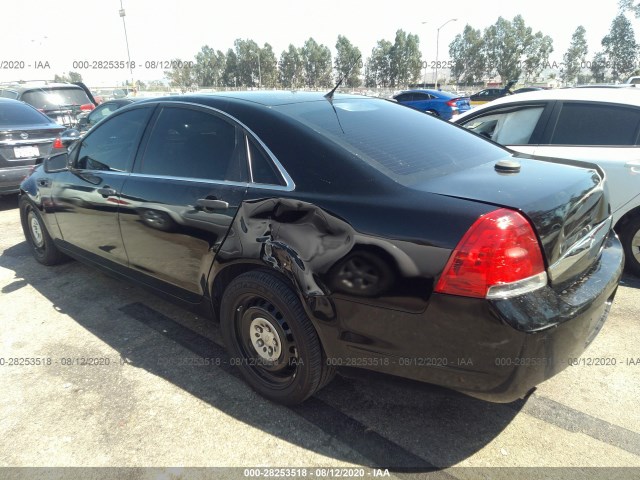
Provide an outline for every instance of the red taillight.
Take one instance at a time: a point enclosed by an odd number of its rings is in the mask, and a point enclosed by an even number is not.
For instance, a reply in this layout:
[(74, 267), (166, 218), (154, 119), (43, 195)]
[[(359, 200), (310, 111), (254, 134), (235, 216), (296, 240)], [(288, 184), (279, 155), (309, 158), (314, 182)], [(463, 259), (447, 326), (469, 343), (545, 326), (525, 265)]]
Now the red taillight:
[[(485, 298), (492, 287), (518, 282), (538, 275), (536, 282), (527, 284), (526, 288), (530, 290), (546, 284), (546, 273), (539, 242), (529, 222), (518, 212), (507, 209), (498, 209), (482, 216), (474, 223), (461, 240), (449, 259), (435, 288), (436, 292), (470, 297)], [(521, 292), (512, 288), (504, 291)]]
[(90, 111), (94, 110), (95, 107), (96, 106), (90, 103), (88, 104), (84, 104), (80, 106), (80, 110), (83, 111)]
[(455, 98), (446, 102), (448, 106), (453, 107), (457, 107), (457, 102), (461, 99), (459, 98)]
[(60, 137), (57, 137), (54, 142), (53, 144), (53, 148), (56, 149), (63, 149), (64, 147), (63, 143)]

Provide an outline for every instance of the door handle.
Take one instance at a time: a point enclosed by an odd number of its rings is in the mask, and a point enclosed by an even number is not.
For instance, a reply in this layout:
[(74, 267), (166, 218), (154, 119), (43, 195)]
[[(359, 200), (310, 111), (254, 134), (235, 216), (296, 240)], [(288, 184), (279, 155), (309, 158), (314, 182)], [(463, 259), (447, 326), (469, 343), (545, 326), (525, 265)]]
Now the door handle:
[(105, 197), (117, 195), (117, 191), (109, 186), (105, 186), (105, 187), (97, 189), (97, 193)]
[(38, 186), (45, 187), (50, 187), (51, 185), (51, 180), (49, 179), (41, 179), (37, 181), (38, 185)]
[(196, 208), (201, 209), (213, 209), (220, 210), (227, 209), (229, 206), (228, 202), (222, 200), (212, 199), (198, 199), (195, 204)]

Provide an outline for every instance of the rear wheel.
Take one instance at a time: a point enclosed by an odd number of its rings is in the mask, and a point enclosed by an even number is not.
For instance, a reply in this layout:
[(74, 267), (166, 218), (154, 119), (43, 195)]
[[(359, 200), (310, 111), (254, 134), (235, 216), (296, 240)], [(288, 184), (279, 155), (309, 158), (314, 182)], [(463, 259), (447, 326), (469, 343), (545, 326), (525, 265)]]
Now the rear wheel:
[(247, 382), (260, 394), (273, 401), (283, 404), (297, 404), (308, 398), (332, 378), (334, 369), (327, 365), (318, 336), (300, 301), (289, 285), (279, 278), (267, 272), (254, 271), (242, 274), (232, 281), (224, 293), (221, 306), (221, 330), (232, 364), (236, 365)]
[(625, 265), (628, 270), (640, 277), (640, 217), (636, 217), (631, 220), (621, 229), (620, 234), (621, 241), (624, 249), (625, 257)]
[(21, 222), (26, 239), (31, 248), (33, 254), (37, 261), (45, 265), (55, 265), (68, 260), (68, 257), (59, 251), (55, 245), (46, 228), (39, 212), (27, 198), (24, 194), (20, 199), (19, 203)]

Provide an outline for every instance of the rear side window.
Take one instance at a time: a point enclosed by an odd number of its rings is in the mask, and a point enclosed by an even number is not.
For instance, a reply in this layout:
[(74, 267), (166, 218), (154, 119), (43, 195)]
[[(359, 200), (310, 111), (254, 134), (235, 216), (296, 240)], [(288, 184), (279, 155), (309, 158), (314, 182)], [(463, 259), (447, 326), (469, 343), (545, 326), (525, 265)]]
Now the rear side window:
[(22, 103), (18, 102), (4, 103), (0, 103), (0, 126), (6, 127), (11, 126), (43, 125), (47, 125), (53, 123), (50, 119), (33, 108)]
[(385, 175), (404, 185), (411, 185), (424, 179), (441, 176), (503, 158), (509, 154), (503, 149), (447, 122), (392, 102), (368, 98), (334, 99), (333, 103), (324, 101), (282, 105), (277, 107), (280, 111), (293, 117), (326, 139), (349, 151), (353, 156), (375, 168)]
[(277, 169), (261, 150), (251, 141), (249, 141), (249, 157), (251, 164), (251, 176), (254, 183), (273, 185), (280, 185), (284, 187), (285, 183)]
[(235, 126), (214, 114), (192, 108), (172, 107), (163, 107), (152, 130), (142, 161), (139, 173), (154, 175), (236, 181), (240, 181), (243, 177), (240, 166), (240, 157), (244, 158), (244, 150), (238, 140), (239, 136)]
[(48, 110), (65, 106), (77, 106), (91, 103), (85, 92), (80, 88), (54, 88), (52, 89), (46, 89), (27, 91), (22, 96), (22, 100), (30, 104), (39, 109)]
[(544, 109), (541, 105), (536, 107), (527, 107), (498, 111), (494, 111), (483, 116), (477, 117), (463, 124), (465, 128), (503, 145), (527, 145)]
[(564, 103), (549, 143), (557, 145), (632, 145), (636, 144), (640, 122), (640, 110), (617, 105), (606, 105), (571, 103)]
[(151, 112), (153, 108), (139, 108), (115, 116), (106, 120), (88, 135), (81, 143), (75, 166), (79, 169), (98, 170), (124, 172), (129, 170), (139, 142)]

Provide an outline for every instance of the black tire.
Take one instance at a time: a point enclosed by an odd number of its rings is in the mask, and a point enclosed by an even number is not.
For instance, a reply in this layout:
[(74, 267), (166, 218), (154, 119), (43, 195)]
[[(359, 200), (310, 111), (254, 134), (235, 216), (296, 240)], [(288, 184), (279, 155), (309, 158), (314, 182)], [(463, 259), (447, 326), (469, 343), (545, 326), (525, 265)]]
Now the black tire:
[(236, 365), (249, 385), (264, 397), (281, 404), (290, 405), (301, 403), (312, 395), (332, 378), (335, 369), (327, 365), (320, 342), (314, 327), (295, 293), (285, 281), (267, 272), (261, 271), (251, 271), (243, 274), (234, 279), (224, 292), (221, 305), (221, 330), (232, 364)]
[(623, 226), (620, 232), (620, 237), (623, 247), (625, 255), (625, 268), (640, 278), (640, 217), (635, 217)]
[(393, 269), (388, 265), (386, 260), (375, 254), (365, 251), (357, 251), (351, 253), (331, 268), (328, 274), (328, 283), (331, 289), (349, 294), (367, 297), (373, 297), (385, 292), (391, 287), (395, 279), (395, 275)]
[(38, 209), (34, 207), (25, 195), (20, 197), (19, 204), (21, 222), (24, 234), (35, 258), (39, 262), (45, 265), (50, 266), (62, 263), (70, 259), (58, 250), (48, 232)]

